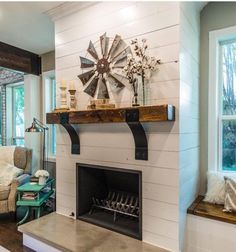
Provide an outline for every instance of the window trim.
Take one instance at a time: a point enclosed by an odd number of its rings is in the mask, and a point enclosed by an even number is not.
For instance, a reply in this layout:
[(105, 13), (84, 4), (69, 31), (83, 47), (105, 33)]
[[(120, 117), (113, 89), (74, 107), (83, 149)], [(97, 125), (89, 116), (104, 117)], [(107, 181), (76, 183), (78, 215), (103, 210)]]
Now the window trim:
[[(50, 79), (55, 78), (55, 71), (53, 70), (45, 72), (42, 73), (42, 116), (43, 120), (42, 121), (45, 125), (46, 123), (46, 113), (49, 112), (46, 107), (47, 101), (47, 97), (46, 93), (47, 89), (46, 84), (47, 86), (47, 80)], [(48, 161), (53, 162), (57, 161), (56, 160), (55, 154), (54, 156), (51, 149), (52, 142), (51, 135), (51, 126), (49, 130), (47, 133), (47, 137), (46, 142), (47, 140), (49, 147), (50, 145), (48, 152)]]
[(220, 63), (219, 65), (220, 43), (221, 41), (236, 38), (236, 26), (232, 26), (224, 29), (216, 30), (209, 32), (209, 67), (208, 90), (208, 171), (215, 171), (227, 173), (236, 173), (229, 171), (224, 171), (221, 169), (219, 169), (219, 163), (221, 159), (221, 154), (220, 150), (222, 134), (220, 126), (221, 124), (219, 123), (222, 118), (229, 118), (229, 116), (222, 116), (221, 110), (222, 108), (222, 100), (218, 100), (222, 91), (219, 82), (219, 71)]
[(15, 105), (16, 99), (14, 91), (15, 88), (22, 87), (24, 88), (24, 82), (20, 82), (13, 84), (10, 86), (12, 89), (12, 143), (14, 143), (14, 140), (19, 139), (25, 139), (25, 137), (21, 137), (16, 135), (16, 116)]

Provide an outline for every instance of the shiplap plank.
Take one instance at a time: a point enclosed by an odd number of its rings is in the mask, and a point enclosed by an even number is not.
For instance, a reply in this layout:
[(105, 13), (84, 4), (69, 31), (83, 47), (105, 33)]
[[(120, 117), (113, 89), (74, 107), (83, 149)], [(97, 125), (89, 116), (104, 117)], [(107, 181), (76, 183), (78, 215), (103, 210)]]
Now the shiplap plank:
[[(162, 63), (167, 63), (175, 61), (178, 61), (179, 57), (179, 44), (177, 43), (169, 45), (168, 45), (151, 49), (146, 52), (150, 55), (154, 55), (159, 59), (160, 59)], [(80, 66), (80, 56), (85, 56), (86, 54), (86, 52), (80, 52), (82, 53), (78, 53), (63, 57), (56, 59), (56, 64), (57, 70), (61, 70), (66, 69), (73, 67)]]
[[(148, 102), (152, 104), (159, 104), (166, 102), (176, 104), (176, 121), (169, 123), (145, 123), (144, 127), (147, 133), (149, 145), (149, 160), (145, 162), (134, 160), (134, 145), (132, 136), (125, 124), (109, 125), (102, 127), (87, 125), (75, 128), (80, 132), (81, 148), (81, 155), (72, 155), (70, 140), (67, 134), (62, 127), (57, 127), (57, 152), (56, 156), (57, 166), (57, 191), (59, 195), (57, 205), (57, 212), (67, 215), (74, 211), (76, 206), (66, 200), (75, 200), (76, 194), (75, 183), (76, 163), (94, 164), (127, 169), (141, 170), (143, 179), (143, 201), (144, 205), (143, 226), (143, 232), (144, 240), (156, 245), (160, 245), (168, 249), (174, 249), (178, 247), (178, 207), (179, 173), (179, 122), (178, 118), (179, 110), (179, 92), (180, 88), (179, 81), (180, 77), (179, 66), (180, 26), (179, 3), (161, 2), (134, 2), (108, 3), (102, 2), (56, 21), (56, 70), (57, 92), (57, 104), (59, 104), (59, 87), (61, 79), (70, 80), (75, 80), (79, 108), (85, 108), (89, 101), (89, 97), (83, 93), (83, 86), (76, 76), (81, 72), (79, 65), (79, 55), (84, 56), (89, 40), (96, 41), (103, 32), (107, 31), (108, 36), (112, 37), (116, 34), (120, 34), (128, 44), (132, 38), (146, 38), (150, 47), (149, 55), (159, 57), (162, 61), (159, 71), (151, 76), (149, 88), (147, 86)], [(118, 95), (111, 94), (111, 101), (115, 101), (118, 106), (130, 105), (132, 94), (129, 86)], [(122, 14), (133, 11), (135, 15), (129, 15), (119, 18)], [(91, 16), (94, 21), (91, 23)]]
[(178, 223), (178, 205), (169, 204), (164, 202), (155, 201), (143, 198), (143, 214), (144, 214), (156, 217), (163, 219), (174, 221), (177, 221)]
[(167, 249), (171, 251), (178, 251), (179, 249), (178, 244), (178, 240), (176, 239), (172, 239), (168, 237), (160, 235), (151, 232), (145, 231), (143, 233), (143, 241), (153, 244), (158, 244), (160, 248), (161, 247), (165, 249)]
[[(139, 40), (144, 37), (146, 40), (147, 38), (148, 44), (150, 49), (155, 48), (162, 47), (168, 45), (175, 44), (179, 42), (179, 25), (176, 25), (169, 27), (149, 33), (148, 33), (144, 35), (136, 35)], [(82, 40), (76, 41), (71, 42), (64, 45), (58, 46), (56, 48), (56, 61), (62, 57), (77, 54), (85, 55), (88, 46), (88, 38), (83, 38)], [(91, 40), (94, 42), (98, 40), (98, 37), (102, 34), (95, 34), (89, 38), (89, 40)], [(130, 39), (125, 39), (123, 38), (127, 44), (130, 43)], [(95, 46), (99, 47), (99, 45), (95, 44)]]
[[(65, 156), (60, 156), (62, 155), (57, 154), (57, 159), (58, 169), (64, 169), (66, 170), (75, 169), (76, 165), (76, 163), (85, 163), (97, 165), (101, 165), (111, 167), (115, 167), (125, 169), (125, 168), (129, 169), (140, 170), (142, 171), (143, 181), (145, 183), (150, 183), (154, 184), (167, 186), (176, 188), (178, 187), (179, 179), (178, 177), (179, 171), (175, 169), (169, 169), (157, 167), (153, 167), (149, 165), (140, 165), (125, 163), (117, 163), (113, 161), (103, 160), (99, 161), (90, 159), (84, 159), (79, 157), (75, 157), (75, 155), (74, 154), (72, 158), (65, 158)], [(63, 177), (58, 177), (58, 180), (62, 180), (63, 182)], [(73, 183), (75, 182), (75, 178), (73, 178)]]
[(155, 184), (151, 183), (146, 183), (146, 181), (143, 185), (143, 196), (145, 199), (149, 199), (157, 201), (165, 202), (173, 204), (178, 204), (178, 189), (176, 188), (164, 185)]
[[(106, 160), (109, 162), (130, 163), (135, 164), (142, 164), (172, 169), (178, 169), (178, 152), (153, 151), (149, 150), (149, 157), (148, 161), (135, 160), (134, 156), (135, 154), (134, 149), (126, 149), (103, 147), (98, 148), (91, 146), (82, 146), (81, 150), (80, 159), (90, 159), (95, 161)], [(62, 145), (58, 146), (58, 152), (60, 156), (68, 157), (72, 156), (70, 146)]]
[(168, 237), (173, 239), (177, 239), (175, 238), (178, 237), (178, 222), (176, 222), (170, 221), (155, 217), (147, 215), (144, 215), (143, 218), (143, 227), (144, 231), (146, 231), (154, 233)]
[[(65, 32), (56, 33), (55, 42), (56, 40), (56, 46), (64, 44), (73, 41), (79, 40), (83, 38), (91, 36), (97, 33), (102, 33), (105, 31), (113, 33), (112, 31), (116, 29), (118, 33), (121, 26), (122, 28), (122, 32), (128, 35), (123, 37), (131, 37), (131, 34), (137, 34), (144, 33), (158, 29), (162, 27), (168, 26), (174, 24), (179, 23), (179, 16), (176, 16), (176, 7), (167, 8), (161, 11), (156, 10), (157, 5), (153, 1), (153, 3), (146, 4), (144, 9), (142, 3), (133, 4), (127, 7), (111, 14), (100, 16), (98, 22), (91, 21), (64, 31)], [(136, 29), (133, 33), (127, 33), (126, 29), (130, 26), (134, 28), (139, 24), (139, 29), (137, 33)], [(167, 23), (166, 17), (169, 16), (164, 13), (172, 12), (172, 18)], [(151, 22), (154, 17), (157, 22)], [(144, 25), (147, 23), (151, 24), (148, 26)]]

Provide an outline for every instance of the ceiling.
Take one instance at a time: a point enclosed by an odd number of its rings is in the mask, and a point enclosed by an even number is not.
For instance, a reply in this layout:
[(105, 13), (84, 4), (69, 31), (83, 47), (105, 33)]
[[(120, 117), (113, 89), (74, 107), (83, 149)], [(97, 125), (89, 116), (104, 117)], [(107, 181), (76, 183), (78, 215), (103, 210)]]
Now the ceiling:
[(64, 2), (0, 2), (0, 41), (38, 54), (42, 54), (54, 50), (54, 25), (49, 16), (44, 13), (58, 6)]

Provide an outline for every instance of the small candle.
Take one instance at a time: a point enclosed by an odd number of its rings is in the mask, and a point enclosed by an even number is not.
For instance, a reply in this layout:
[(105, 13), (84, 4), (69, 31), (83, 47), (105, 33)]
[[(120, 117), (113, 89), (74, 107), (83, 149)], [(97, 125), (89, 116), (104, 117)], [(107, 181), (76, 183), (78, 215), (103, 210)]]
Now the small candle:
[(70, 81), (70, 87), (69, 85), (70, 89), (71, 90), (75, 90), (75, 82), (74, 81)]
[(63, 78), (61, 81), (61, 87), (66, 87), (66, 82)]

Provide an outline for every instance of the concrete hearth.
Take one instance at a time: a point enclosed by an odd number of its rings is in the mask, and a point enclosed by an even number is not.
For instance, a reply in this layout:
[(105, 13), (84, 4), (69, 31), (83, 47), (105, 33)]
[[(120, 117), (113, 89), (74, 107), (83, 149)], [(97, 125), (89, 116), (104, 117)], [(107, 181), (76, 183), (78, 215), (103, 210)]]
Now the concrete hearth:
[[(26, 242), (27, 246), (35, 244), (39, 252), (46, 248), (48, 252), (53, 251), (94, 252), (92, 251), (101, 252), (112, 251), (117, 252), (121, 251), (136, 252), (166, 252), (168, 251), (132, 238), (108, 230), (88, 223), (70, 218), (56, 213), (53, 213), (33, 221), (25, 224), (19, 227), (19, 231), (23, 233), (24, 237), (24, 242)], [(42, 249), (38, 248), (39, 242)], [(31, 246), (32, 250), (36, 248)]]

